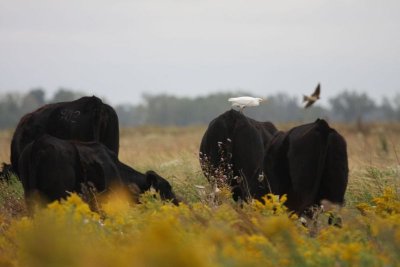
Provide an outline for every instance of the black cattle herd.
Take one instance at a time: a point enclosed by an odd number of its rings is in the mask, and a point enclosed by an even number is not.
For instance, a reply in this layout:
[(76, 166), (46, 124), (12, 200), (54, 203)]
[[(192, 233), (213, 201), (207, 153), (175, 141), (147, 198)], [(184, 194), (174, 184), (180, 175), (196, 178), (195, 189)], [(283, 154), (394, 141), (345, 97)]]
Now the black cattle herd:
[(203, 170), (206, 170), (206, 177), (210, 180), (215, 179), (215, 173), (221, 173), (220, 167), (231, 169), (229, 182), (235, 200), (253, 198), (260, 199), (269, 192), (278, 195), (287, 194), (287, 208), (300, 214), (310, 207), (318, 204), (324, 199), (336, 204), (343, 204), (348, 178), (348, 164), (346, 143), (343, 137), (328, 125), (326, 121), (318, 119), (315, 122), (295, 127), (286, 132), (278, 131), (272, 123), (255, 121), (234, 110), (230, 110), (211, 121), (203, 137), (200, 147), (200, 153)]
[[(343, 204), (348, 177), (348, 164), (346, 143), (343, 137), (323, 120), (319, 119), (312, 123), (297, 126), (286, 132), (280, 131), (270, 122), (258, 122), (232, 109), (222, 114), (211, 121), (201, 141), (199, 157), (204, 174), (209, 181), (213, 182), (217, 173), (223, 172), (235, 200), (262, 199), (266, 194), (287, 195), (286, 207), (300, 215), (308, 208), (319, 204), (324, 199), (337, 204)], [(119, 144), (119, 126), (117, 114), (112, 107), (102, 102), (99, 98), (92, 96), (69, 102), (63, 102), (46, 105), (22, 117), (13, 134), (11, 145), (11, 165), (4, 164), (3, 170), (0, 174), (4, 179), (10, 171), (14, 172), (22, 183), (28, 208), (32, 205), (31, 201), (37, 194), (48, 201), (65, 198), (69, 192), (82, 193), (84, 186), (90, 184), (99, 192), (107, 191), (112, 185), (133, 186), (141, 193), (153, 188), (159, 193), (162, 199), (171, 201), (178, 206), (179, 201), (167, 180), (151, 170), (143, 174), (118, 160)]]

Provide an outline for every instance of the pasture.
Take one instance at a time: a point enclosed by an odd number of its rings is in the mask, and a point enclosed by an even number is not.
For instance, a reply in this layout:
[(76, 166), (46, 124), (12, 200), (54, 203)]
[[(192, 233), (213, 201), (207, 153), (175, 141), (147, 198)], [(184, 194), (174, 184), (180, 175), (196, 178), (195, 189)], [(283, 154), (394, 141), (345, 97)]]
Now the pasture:
[[(132, 204), (123, 192), (113, 192), (113, 196), (101, 201), (101, 214), (91, 212), (86, 204), (75, 194), (66, 201), (53, 203), (44, 209), (37, 210), (33, 217), (28, 217), (24, 204), (22, 187), (15, 178), (8, 184), (0, 181), (0, 266), (400, 266), (400, 124), (339, 125), (331, 124), (346, 138), (350, 170), (345, 209), (332, 208), (332, 212), (343, 221), (342, 229), (327, 224), (328, 213), (318, 213), (308, 228), (304, 227), (295, 216), (288, 214), (283, 205), (284, 197), (269, 196), (265, 204), (254, 202), (240, 206), (232, 201), (228, 190), (224, 187), (217, 195), (210, 189), (200, 169), (198, 158), (199, 144), (206, 126), (195, 126), (182, 128), (147, 126), (120, 130), (120, 160), (140, 171), (155, 170), (171, 183), (175, 192), (186, 201), (178, 207), (157, 200), (149, 193), (143, 195), (141, 204)], [(0, 131), (0, 162), (9, 162), (9, 148), (12, 131)], [(295, 125), (277, 125), (279, 129), (285, 130)]]

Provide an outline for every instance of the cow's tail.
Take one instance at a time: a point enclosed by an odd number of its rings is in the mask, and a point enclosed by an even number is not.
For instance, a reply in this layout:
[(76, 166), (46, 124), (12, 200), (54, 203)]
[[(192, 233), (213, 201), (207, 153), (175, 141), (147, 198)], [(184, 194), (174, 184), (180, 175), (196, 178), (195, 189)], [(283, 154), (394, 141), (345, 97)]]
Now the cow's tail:
[(322, 183), (324, 172), (326, 166), (327, 158), (329, 147), (329, 135), (331, 130), (329, 126), (325, 120), (322, 120), (318, 119), (317, 122), (318, 124), (317, 128), (320, 133), (322, 137), (322, 150), (321, 150), (318, 162), (317, 173), (317, 178), (315, 182), (312, 195), (314, 196), (318, 196), (318, 193), (320, 189)]
[(19, 162), (20, 169), (19, 176), (20, 174), (20, 179), (22, 183), (24, 191), (24, 195), (27, 207), (29, 211), (32, 211), (33, 206), (33, 202), (38, 194), (37, 173), (37, 165), (39, 161), (38, 157), (33, 157), (32, 153), (33, 149), (33, 144), (31, 143), (25, 148), (21, 154)]
[(110, 149), (118, 155), (119, 151), (119, 123), (117, 114), (113, 108), (107, 104), (103, 104), (101, 108), (100, 117), (98, 118), (99, 128), (98, 130), (99, 134), (99, 140), (103, 143)]
[(328, 141), (328, 151), (323, 178), (320, 191), (321, 195), (318, 197), (321, 199), (325, 199), (335, 204), (344, 205), (344, 195), (347, 187), (348, 179), (348, 168), (347, 151), (347, 147), (345, 139), (339, 134), (334, 130), (329, 134)]
[(19, 178), (19, 174), (18, 165), (19, 158), (21, 154), (20, 148), (19, 148), (17, 140), (18, 133), (18, 129), (17, 127), (13, 138), (11, 142), (11, 144), (10, 159), (12, 168)]
[(119, 144), (119, 139), (115, 144), (114, 139), (119, 137), (119, 131), (118, 118), (116, 113), (112, 107), (104, 103), (100, 99), (96, 97), (91, 97), (91, 103), (93, 111), (93, 139), (106, 145), (106, 146), (117, 154), (118, 154)]

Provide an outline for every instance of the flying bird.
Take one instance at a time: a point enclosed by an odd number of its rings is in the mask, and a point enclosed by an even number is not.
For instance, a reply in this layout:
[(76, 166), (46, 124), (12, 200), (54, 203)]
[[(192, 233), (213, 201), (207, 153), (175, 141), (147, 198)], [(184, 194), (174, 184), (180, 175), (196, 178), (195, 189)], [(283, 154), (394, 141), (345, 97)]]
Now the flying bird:
[(307, 108), (314, 104), (319, 98), (320, 100), (320, 85), (319, 82), (315, 90), (311, 96), (304, 95), (303, 98), (303, 102), (307, 102), (305, 106), (305, 108)]
[(239, 107), (240, 109), (241, 114), (243, 110), (246, 107), (255, 106), (259, 106), (260, 103), (264, 101), (266, 101), (262, 98), (258, 98), (247, 96), (243, 96), (241, 97), (229, 98), (228, 101), (232, 103), (232, 106)]

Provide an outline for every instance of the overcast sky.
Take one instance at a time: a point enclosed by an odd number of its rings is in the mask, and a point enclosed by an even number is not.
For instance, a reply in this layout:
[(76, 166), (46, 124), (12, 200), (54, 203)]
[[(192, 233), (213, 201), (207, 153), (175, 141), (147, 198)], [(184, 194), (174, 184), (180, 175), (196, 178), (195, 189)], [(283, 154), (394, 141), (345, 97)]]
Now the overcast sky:
[(113, 104), (125, 102), (140, 103), (142, 93), (165, 93), (183, 96), (195, 96), (222, 91), (245, 90), (254, 95), (266, 96), (280, 91), (299, 97), (304, 93), (311, 93), (318, 82), (321, 82), (322, 98), (327, 98), (345, 89), (353, 89), (379, 98), (384, 95), (390, 97), (400, 92), (400, 0), (168, 0), (0, 0), (0, 93), (15, 91), (27, 92), (32, 87), (44, 87), (49, 97), (61, 86), (105, 97)]

